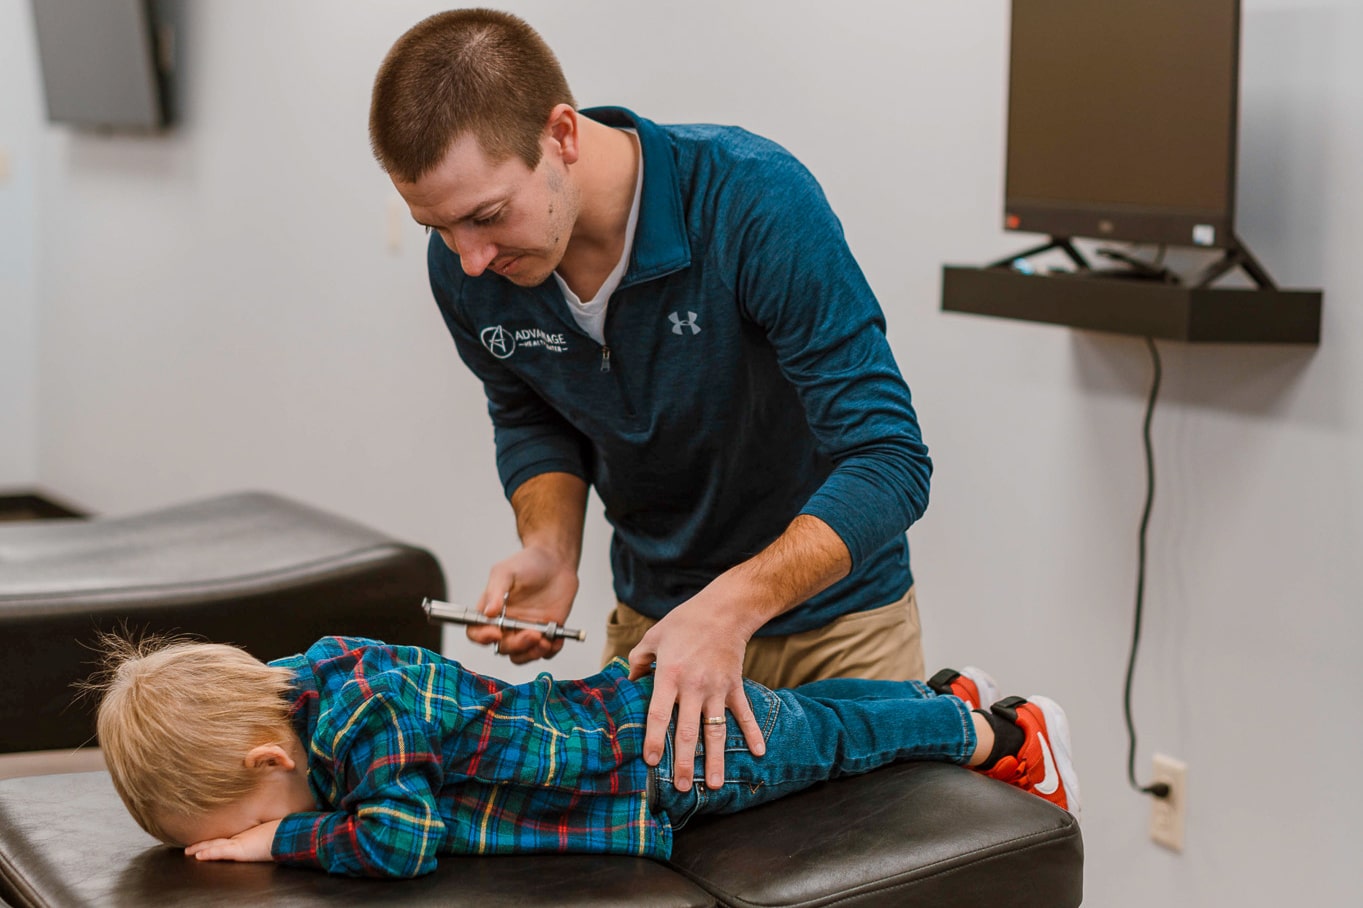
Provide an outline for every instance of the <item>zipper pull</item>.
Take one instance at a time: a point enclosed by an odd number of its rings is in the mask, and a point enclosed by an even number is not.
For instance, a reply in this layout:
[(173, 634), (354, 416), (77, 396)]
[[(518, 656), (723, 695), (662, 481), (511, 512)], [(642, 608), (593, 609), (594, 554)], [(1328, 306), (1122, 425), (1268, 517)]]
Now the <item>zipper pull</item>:
[(610, 355), (610, 348), (604, 344), (601, 349), (602, 355), (600, 369), (601, 372), (611, 372)]

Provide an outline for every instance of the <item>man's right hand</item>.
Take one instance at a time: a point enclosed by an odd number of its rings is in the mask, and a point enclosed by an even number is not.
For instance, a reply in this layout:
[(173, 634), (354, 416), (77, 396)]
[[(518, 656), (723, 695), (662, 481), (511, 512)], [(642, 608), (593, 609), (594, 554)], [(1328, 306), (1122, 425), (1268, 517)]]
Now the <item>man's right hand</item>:
[[(476, 605), (479, 612), (494, 617), (501, 614), (504, 603), (507, 617), (543, 624), (552, 621), (562, 626), (567, 622), (579, 585), (575, 563), (563, 560), (548, 548), (529, 546), (492, 567), (487, 585)], [(466, 634), (471, 641), (485, 645), (497, 645), (499, 653), (507, 655), (514, 664), (522, 664), (556, 655), (564, 645), (564, 639), (549, 640), (541, 632), (525, 630), (503, 630), (491, 624), (467, 627)]]

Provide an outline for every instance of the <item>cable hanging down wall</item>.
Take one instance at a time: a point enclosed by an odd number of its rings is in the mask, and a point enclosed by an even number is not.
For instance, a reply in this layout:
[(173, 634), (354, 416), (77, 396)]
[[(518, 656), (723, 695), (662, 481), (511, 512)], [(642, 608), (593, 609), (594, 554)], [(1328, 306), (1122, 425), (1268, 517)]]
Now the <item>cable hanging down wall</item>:
[(1137, 741), (1132, 712), (1132, 687), (1136, 660), (1142, 628), (1147, 550), (1147, 537), (1155, 490), (1155, 478), (1151, 426), (1162, 375), (1161, 361), (1153, 338), (1146, 336), (1145, 341), (1152, 360), (1152, 379), (1143, 424), (1143, 440), (1146, 470), (1146, 495), (1138, 535), (1138, 563), (1132, 637), (1125, 678), (1124, 693), (1124, 713), (1129, 742), (1127, 768), (1128, 779), (1132, 788), (1141, 793), (1164, 799), (1170, 792), (1169, 786), (1164, 781), (1143, 787), (1136, 781), (1135, 764)]

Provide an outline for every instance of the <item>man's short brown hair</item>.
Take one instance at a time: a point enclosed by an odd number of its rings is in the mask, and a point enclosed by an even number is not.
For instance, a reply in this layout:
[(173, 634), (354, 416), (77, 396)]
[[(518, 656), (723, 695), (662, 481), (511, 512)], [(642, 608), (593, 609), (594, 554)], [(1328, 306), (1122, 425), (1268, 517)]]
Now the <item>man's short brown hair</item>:
[(485, 9), (464, 9), (440, 13), (423, 20), (397, 40), (379, 68), (370, 102), (370, 137), (375, 157), (390, 175), (404, 182), (415, 182), (439, 164), (456, 138), (471, 132), (494, 164), (516, 155), (533, 169), (541, 157), (540, 141), (553, 108), (560, 104), (576, 105), (556, 57), (546, 43), (526, 22), (508, 13)]

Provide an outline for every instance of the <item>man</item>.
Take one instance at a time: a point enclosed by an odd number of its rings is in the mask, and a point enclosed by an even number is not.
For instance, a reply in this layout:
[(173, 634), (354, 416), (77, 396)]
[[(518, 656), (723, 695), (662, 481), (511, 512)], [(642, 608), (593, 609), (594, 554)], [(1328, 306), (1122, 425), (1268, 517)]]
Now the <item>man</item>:
[[(375, 153), (417, 220), (435, 233), (427, 255), (432, 289), (462, 358), (483, 382), (494, 426), (499, 474), (515, 513), (522, 550), (491, 569), (479, 609), (563, 625), (575, 597), (588, 484), (596, 488), (614, 531), (611, 553), (618, 605), (608, 629), (607, 657), (627, 655), (634, 677), (655, 671), (644, 758), (656, 766), (674, 707), (677, 753), (704, 743), (706, 784), (722, 786), (725, 712), (730, 710), (755, 754), (763, 743), (740, 680), (745, 673), (768, 686), (790, 686), (823, 677), (922, 678), (922, 651), (904, 531), (926, 508), (930, 464), (909, 395), (884, 336), (883, 316), (818, 185), (802, 165), (776, 144), (733, 127), (660, 126), (617, 107), (579, 111), (553, 53), (530, 27), (512, 15), (486, 10), (459, 10), (432, 16), (399, 39), (378, 71), (369, 126)], [(468, 631), (521, 663), (554, 655), (563, 644), (533, 632)], [(674, 784), (686, 791), (693, 783), (689, 763), (677, 762)]]

